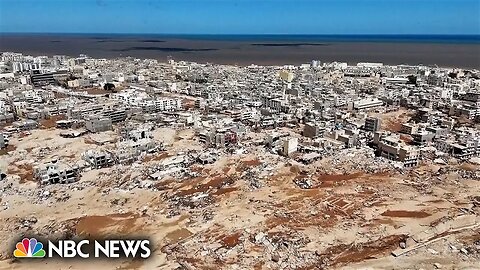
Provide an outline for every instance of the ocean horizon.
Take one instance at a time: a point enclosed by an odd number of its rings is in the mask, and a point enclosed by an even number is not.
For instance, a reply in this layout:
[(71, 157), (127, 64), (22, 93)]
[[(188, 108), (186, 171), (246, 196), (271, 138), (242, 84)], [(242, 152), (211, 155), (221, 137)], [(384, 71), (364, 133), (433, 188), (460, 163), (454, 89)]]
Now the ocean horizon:
[(453, 43), (476, 44), (480, 44), (480, 35), (468, 34), (457, 35), (441, 34), (166, 34), (144, 33), (47, 33), (0, 32), (0, 38), (3, 36), (55, 36), (78, 37), (107, 38), (116, 38), (120, 37), (127, 38), (136, 38), (145, 37), (164, 38), (187, 39), (198, 40), (253, 41), (265, 41), (269, 40), (282, 41), (326, 41), (349, 42), (357, 42), (361, 41), (372, 42), (383, 42), (390, 41), (394, 42), (443, 43)]

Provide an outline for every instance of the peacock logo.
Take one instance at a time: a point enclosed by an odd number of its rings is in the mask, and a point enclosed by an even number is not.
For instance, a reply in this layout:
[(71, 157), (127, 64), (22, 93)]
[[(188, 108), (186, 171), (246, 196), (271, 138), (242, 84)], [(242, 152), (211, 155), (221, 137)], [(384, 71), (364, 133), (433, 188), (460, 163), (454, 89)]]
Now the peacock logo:
[(34, 238), (25, 238), (20, 242), (16, 243), (16, 248), (14, 252), (14, 256), (17, 258), (23, 258), (27, 257), (36, 258), (41, 258), (45, 257), (46, 253), (41, 242), (39, 242)]

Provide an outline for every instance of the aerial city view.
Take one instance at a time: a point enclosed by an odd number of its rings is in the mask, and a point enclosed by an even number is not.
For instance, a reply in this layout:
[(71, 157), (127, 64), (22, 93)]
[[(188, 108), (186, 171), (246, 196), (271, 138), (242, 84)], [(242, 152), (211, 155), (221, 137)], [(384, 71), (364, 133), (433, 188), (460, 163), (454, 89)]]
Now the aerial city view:
[(185, 270), (218, 269), (480, 269), (480, 0), (316, 0), (152, 0), (0, 0), (0, 269), (168, 269)]

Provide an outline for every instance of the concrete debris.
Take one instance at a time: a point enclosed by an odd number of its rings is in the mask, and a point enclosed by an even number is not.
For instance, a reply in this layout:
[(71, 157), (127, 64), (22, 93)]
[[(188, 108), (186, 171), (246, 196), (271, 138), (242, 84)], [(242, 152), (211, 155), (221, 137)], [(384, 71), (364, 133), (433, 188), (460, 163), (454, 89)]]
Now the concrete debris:
[(302, 189), (311, 189), (313, 186), (313, 184), (311, 180), (309, 179), (296, 179), (298, 180), (294, 180), (295, 184)]
[(263, 243), (266, 239), (266, 234), (265, 234), (261, 232), (257, 234), (256, 234), (254, 238), (254, 242), (257, 244), (259, 244)]

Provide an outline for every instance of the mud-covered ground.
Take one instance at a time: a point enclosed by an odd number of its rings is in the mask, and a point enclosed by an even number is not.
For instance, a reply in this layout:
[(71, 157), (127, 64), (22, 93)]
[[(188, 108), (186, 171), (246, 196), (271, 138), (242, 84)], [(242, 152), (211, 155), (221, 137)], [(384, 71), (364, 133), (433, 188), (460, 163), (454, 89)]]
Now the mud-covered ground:
[[(475, 226), (452, 233), (434, 235), (436, 241), (397, 257), (390, 255), (408, 238), (448, 220), (465, 215), (473, 216), (478, 226), (479, 206), (475, 203), (480, 193), (478, 174), (480, 166), (451, 160), (447, 166), (423, 162), (418, 168), (399, 170), (383, 159), (374, 157), (368, 149), (346, 149), (307, 166), (266, 151), (264, 147), (243, 142), (244, 152), (239, 154), (220, 152), (216, 163), (205, 165), (194, 163), (185, 168), (189, 174), (166, 176), (159, 180), (150, 179), (147, 172), (149, 168), (190, 152), (199, 151), (204, 147), (196, 140), (192, 129), (178, 130), (163, 127), (154, 131), (154, 138), (167, 144), (166, 151), (144, 156), (140, 161), (128, 166), (118, 165), (108, 168), (84, 172), (80, 180), (73, 184), (40, 186), (35, 182), (32, 171), (36, 164), (54, 158), (65, 162), (81, 160), (81, 154), (88, 149), (110, 147), (95, 145), (93, 134), (77, 138), (61, 138), (54, 128), (45, 127), (23, 136), (14, 136), (10, 141), (10, 149), (0, 156), (0, 168), (8, 173), (8, 178), (0, 182), (0, 269), (142, 269), (293, 269), (355, 269), (369, 267), (376, 269), (420, 269), (477, 267), (480, 259), (480, 230)], [(12, 259), (13, 246), (24, 234), (46, 238), (147, 237), (152, 240), (153, 254), (148, 260), (59, 260), (55, 259), (25, 260)], [(248, 135), (252, 140), (265, 137), (261, 132)], [(115, 140), (117, 132), (100, 134)], [(301, 183), (306, 181), (311, 185), (303, 189)]]

